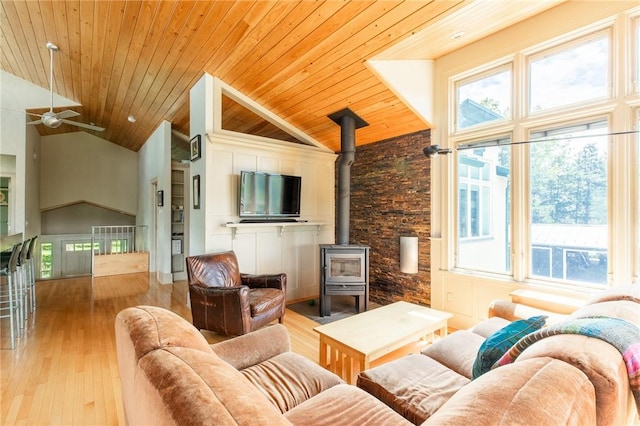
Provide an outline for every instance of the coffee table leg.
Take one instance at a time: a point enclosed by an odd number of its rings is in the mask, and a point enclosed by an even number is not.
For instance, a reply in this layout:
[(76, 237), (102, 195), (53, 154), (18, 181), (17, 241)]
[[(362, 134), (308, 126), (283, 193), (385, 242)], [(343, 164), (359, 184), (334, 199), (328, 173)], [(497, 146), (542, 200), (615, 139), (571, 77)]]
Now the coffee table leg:
[(356, 360), (358, 364), (356, 369), (350, 373), (349, 377), (351, 378), (350, 383), (352, 384), (356, 384), (357, 379), (357, 375), (358, 373), (369, 369), (370, 367), (370, 360), (368, 356), (359, 356), (357, 360)]
[(319, 363), (323, 368), (327, 368), (328, 366), (327, 357), (327, 353), (328, 349), (327, 344), (324, 338), (325, 337), (321, 335), (319, 341)]

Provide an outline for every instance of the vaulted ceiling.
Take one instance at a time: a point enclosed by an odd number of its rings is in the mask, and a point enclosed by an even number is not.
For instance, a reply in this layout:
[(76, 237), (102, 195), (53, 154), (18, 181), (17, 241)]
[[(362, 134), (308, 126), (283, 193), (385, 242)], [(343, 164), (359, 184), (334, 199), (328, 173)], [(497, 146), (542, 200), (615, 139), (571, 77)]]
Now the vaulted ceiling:
[[(189, 90), (205, 71), (219, 78), (334, 151), (339, 151), (340, 129), (327, 115), (348, 106), (370, 125), (357, 131), (357, 146), (425, 129), (429, 126), (395, 95), (366, 65), (366, 60), (433, 59), (556, 5), (564, 0), (513, 1), (509, 0), (368, 1), (85, 1), (17, 1), (1, 0), (0, 68), (44, 88), (49, 88), (49, 52), (45, 46), (48, 40), (60, 47), (54, 58), (54, 92), (82, 105), (70, 108), (82, 114), (72, 120), (104, 126), (105, 132), (90, 133), (137, 152), (162, 120), (168, 120), (178, 132), (189, 136)], [(234, 123), (235, 131), (255, 125), (255, 119), (238, 108), (228, 108), (227, 122)], [(42, 135), (81, 130), (67, 124), (54, 130), (38, 124), (38, 129)], [(135, 124), (126, 120), (131, 114), (137, 118)]]

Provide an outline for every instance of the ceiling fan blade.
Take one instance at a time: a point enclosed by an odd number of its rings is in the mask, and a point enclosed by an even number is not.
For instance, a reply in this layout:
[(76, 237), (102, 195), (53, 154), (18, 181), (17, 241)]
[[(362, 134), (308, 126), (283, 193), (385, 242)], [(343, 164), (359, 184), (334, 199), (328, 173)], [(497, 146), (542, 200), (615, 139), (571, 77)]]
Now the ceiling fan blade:
[(89, 129), (91, 130), (98, 131), (100, 132), (105, 130), (105, 128), (100, 127), (93, 125), (77, 122), (72, 121), (64, 119), (59, 120), (66, 124)]
[(24, 112), (28, 115), (39, 117), (42, 117), (42, 115), (40, 114), (33, 113), (26, 111)]
[(82, 115), (81, 114), (75, 111), (70, 110), (66, 110), (55, 114), (60, 119), (68, 118), (78, 116)]
[(40, 120), (28, 121), (27, 121), (26, 125), (34, 125), (41, 124), (43, 123), (42, 119), (38, 119)]

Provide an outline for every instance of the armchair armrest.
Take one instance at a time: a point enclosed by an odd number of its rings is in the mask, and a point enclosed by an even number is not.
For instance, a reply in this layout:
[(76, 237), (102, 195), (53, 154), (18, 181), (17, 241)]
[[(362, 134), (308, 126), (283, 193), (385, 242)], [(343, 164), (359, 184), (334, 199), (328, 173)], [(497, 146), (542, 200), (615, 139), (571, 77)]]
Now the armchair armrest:
[[(226, 334), (243, 334), (239, 321), (248, 329), (250, 328), (251, 318), (251, 313), (249, 295), (249, 289), (247, 286), (221, 287), (203, 287), (196, 285), (190, 285), (189, 287), (192, 311), (193, 323), (196, 328), (222, 332)], [(212, 305), (221, 308), (214, 311), (208, 308)]]
[(280, 354), (290, 351), (290, 340), (286, 327), (280, 324), (265, 327), (256, 331), (211, 345), (212, 348), (219, 357), (233, 366), (237, 369), (240, 370), (259, 364)]
[(286, 292), (286, 285), (287, 277), (285, 273), (280, 273), (278, 274), (266, 274), (258, 275), (244, 274), (240, 274), (241, 280), (243, 285), (246, 285), (251, 288), (272, 288), (279, 289)]

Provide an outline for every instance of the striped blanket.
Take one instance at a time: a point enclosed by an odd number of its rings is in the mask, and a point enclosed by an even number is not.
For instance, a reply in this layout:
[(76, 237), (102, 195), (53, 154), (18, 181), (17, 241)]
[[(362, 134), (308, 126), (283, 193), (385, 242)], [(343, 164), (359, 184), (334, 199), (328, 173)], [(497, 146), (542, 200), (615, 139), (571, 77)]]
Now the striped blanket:
[(640, 415), (640, 328), (634, 324), (618, 318), (602, 317), (586, 317), (584, 318), (576, 318), (540, 329), (522, 338), (494, 364), (493, 368), (511, 363), (529, 346), (537, 341), (550, 336), (561, 334), (578, 334), (600, 339), (614, 346), (621, 354), (625, 363), (629, 379), (631, 390), (633, 394), (638, 412)]

